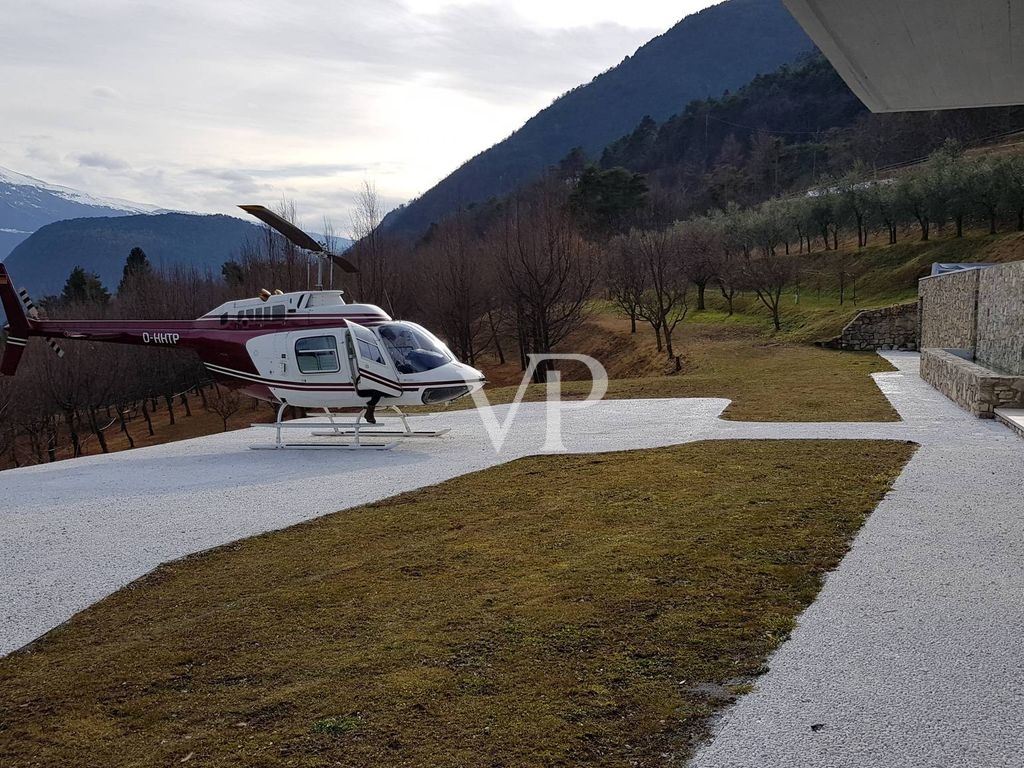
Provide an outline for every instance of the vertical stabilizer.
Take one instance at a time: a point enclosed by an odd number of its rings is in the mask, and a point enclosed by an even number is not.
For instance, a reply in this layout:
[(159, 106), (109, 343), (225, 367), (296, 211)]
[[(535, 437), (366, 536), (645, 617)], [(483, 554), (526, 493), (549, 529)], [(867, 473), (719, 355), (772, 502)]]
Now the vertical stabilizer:
[(0, 375), (13, 375), (17, 368), (32, 330), (32, 322), (27, 315), (25, 307), (18, 295), (9, 274), (4, 265), (0, 263), (0, 301), (7, 317), (6, 340), (2, 359), (0, 359)]

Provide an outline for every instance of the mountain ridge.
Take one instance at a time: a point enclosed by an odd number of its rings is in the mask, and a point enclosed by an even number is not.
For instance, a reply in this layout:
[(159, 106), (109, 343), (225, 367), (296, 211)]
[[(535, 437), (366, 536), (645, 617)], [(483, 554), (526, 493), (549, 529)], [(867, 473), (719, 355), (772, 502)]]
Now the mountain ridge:
[(680, 111), (693, 99), (716, 96), (795, 59), (802, 52), (813, 49), (813, 45), (779, 0), (729, 0), (688, 16), (612, 68), (562, 95), (504, 140), (473, 157), (417, 199), (387, 215), (383, 228), (396, 234), (417, 236), (448, 213), (512, 191), (518, 186), (532, 180), (578, 145), (592, 155), (631, 131), (646, 114), (660, 121)]
[(97, 196), (74, 188), (57, 185), (0, 166), (0, 261), (33, 233), (45, 225), (61, 220), (78, 218), (154, 214), (168, 211), (157, 206), (120, 199)]

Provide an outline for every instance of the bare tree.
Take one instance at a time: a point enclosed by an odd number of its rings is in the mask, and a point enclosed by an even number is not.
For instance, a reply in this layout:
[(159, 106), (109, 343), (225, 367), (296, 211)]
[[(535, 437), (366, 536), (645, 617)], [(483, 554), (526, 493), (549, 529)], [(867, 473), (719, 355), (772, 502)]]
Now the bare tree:
[(897, 234), (900, 217), (900, 208), (896, 185), (893, 180), (874, 181), (868, 189), (868, 198), (872, 213), (885, 227), (888, 235), (888, 244), (895, 244), (897, 240)]
[(473, 365), (487, 334), (495, 335), (495, 330), (487, 316), (492, 307), (494, 289), (493, 270), (481, 242), (474, 236), (467, 217), (461, 212), (446, 219), (432, 231), (430, 239), (419, 252), (418, 259), (421, 278), (421, 308), (431, 323), (435, 323), (458, 357)]
[[(511, 305), (515, 308), (522, 363), (526, 364), (526, 356), (532, 353), (548, 353), (583, 321), (596, 277), (594, 249), (582, 236), (568, 209), (565, 188), (550, 179), (511, 200), (495, 235), (502, 280)], [(535, 380), (545, 382), (549, 365), (543, 364), (536, 367)]]
[(223, 431), (228, 431), (228, 420), (241, 410), (243, 405), (243, 396), (233, 389), (215, 383), (213, 392), (207, 399), (207, 408), (222, 419)]
[[(325, 215), (322, 221), (322, 233), (324, 237), (324, 246), (330, 254), (339, 252), (338, 243), (339, 239), (336, 233), (336, 229), (333, 221), (330, 217)], [(335, 265), (333, 260), (329, 260), (325, 266), (327, 270), (327, 287), (330, 291), (334, 289), (335, 278), (334, 271)]]
[(646, 271), (641, 264), (633, 244), (627, 237), (616, 237), (610, 243), (607, 249), (606, 268), (606, 283), (611, 300), (630, 319), (631, 333), (637, 333), (637, 321), (640, 316), (643, 295), (647, 287)]
[(732, 207), (725, 212), (720, 212), (708, 217), (708, 224), (716, 230), (715, 281), (723, 298), (726, 302), (729, 317), (734, 314), (734, 300), (741, 286), (743, 278), (743, 256), (748, 246), (744, 229), (740, 224), (741, 217), (738, 208)]
[(673, 333), (676, 327), (685, 317), (688, 311), (688, 292), (690, 280), (686, 270), (681, 240), (677, 232), (672, 230), (643, 230), (631, 232), (630, 237), (646, 275), (647, 285), (641, 304), (641, 314), (652, 326), (658, 339), (658, 347), (660, 351), (664, 340), (664, 350), (670, 359), (675, 358), (673, 343)]
[(365, 179), (357, 195), (352, 213), (352, 224), (351, 235), (355, 243), (350, 252), (350, 257), (359, 271), (355, 276), (357, 299), (361, 301), (377, 301), (382, 304), (380, 295), (384, 293), (383, 276), (387, 268), (383, 233), (381, 229), (383, 218), (382, 206), (374, 183)]
[(744, 251), (744, 281), (769, 311), (776, 331), (781, 329), (781, 297), (784, 290), (793, 283), (799, 274), (798, 263), (795, 257), (789, 254), (779, 253), (780, 225), (775, 216), (765, 211), (750, 211), (743, 217), (745, 228), (750, 238), (757, 245)]
[(716, 279), (721, 252), (721, 234), (718, 227), (708, 217), (697, 217), (678, 224), (674, 227), (674, 237), (681, 247), (689, 279), (697, 289), (697, 311), (706, 310), (705, 298), (706, 288)]
[[(18, 431), (17, 422), (15, 418), (17, 405), (14, 395), (14, 380), (10, 377), (0, 375), (0, 456), (14, 448)], [(0, 355), (5, 351), (0, 346)]]

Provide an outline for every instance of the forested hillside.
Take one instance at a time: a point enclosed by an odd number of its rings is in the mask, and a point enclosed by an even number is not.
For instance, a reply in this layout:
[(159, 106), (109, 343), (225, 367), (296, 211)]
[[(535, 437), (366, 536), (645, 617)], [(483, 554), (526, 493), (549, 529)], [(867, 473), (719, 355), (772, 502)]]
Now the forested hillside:
[(507, 193), (532, 180), (578, 145), (595, 160), (607, 144), (630, 131), (645, 114), (661, 121), (680, 111), (690, 100), (712, 96), (740, 86), (759, 73), (770, 72), (813, 46), (779, 0), (730, 0), (686, 18), (664, 34), (652, 40), (614, 68), (560, 97), (509, 137), (467, 162), (442, 182), (386, 219), (385, 228), (394, 233), (416, 236), (455, 209)]
[(950, 139), (965, 147), (1024, 126), (1024, 107), (1006, 107), (948, 111), (872, 114), (861, 104), (824, 57), (815, 52), (770, 74), (761, 75), (733, 94), (690, 102), (683, 111), (660, 124), (647, 116), (631, 132), (608, 146), (600, 157), (602, 168), (622, 167), (644, 174), (651, 187), (672, 200), (671, 213), (677, 216), (723, 208), (730, 203), (750, 205), (770, 197), (811, 187), (828, 178), (841, 176), (857, 165), (870, 176), (892, 165), (922, 159)]

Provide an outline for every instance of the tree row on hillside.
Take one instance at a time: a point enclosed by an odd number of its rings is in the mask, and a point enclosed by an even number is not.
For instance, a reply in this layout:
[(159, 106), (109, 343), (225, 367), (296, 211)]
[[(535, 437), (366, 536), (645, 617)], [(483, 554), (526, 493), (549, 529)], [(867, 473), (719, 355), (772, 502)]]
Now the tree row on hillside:
[(872, 174), (884, 174), (884, 168), (921, 159), (951, 140), (965, 146), (1024, 128), (1024, 106), (886, 114), (870, 114), (822, 55), (815, 53), (797, 63), (757, 77), (735, 93), (689, 103), (682, 112), (660, 124), (647, 117), (630, 133), (606, 147), (599, 160), (602, 168), (622, 167), (645, 174), (653, 191), (672, 199), (676, 218), (713, 208), (723, 208), (731, 202), (746, 206), (812, 186), (823, 176), (842, 176), (859, 166)]

